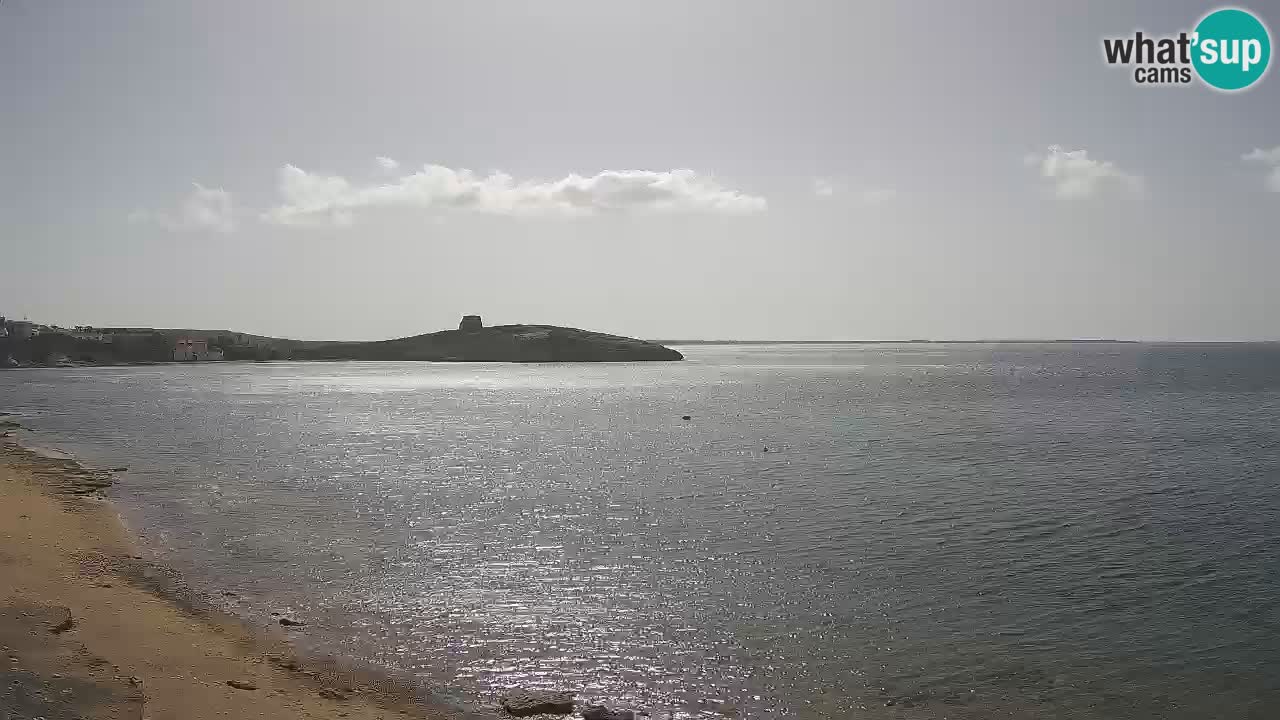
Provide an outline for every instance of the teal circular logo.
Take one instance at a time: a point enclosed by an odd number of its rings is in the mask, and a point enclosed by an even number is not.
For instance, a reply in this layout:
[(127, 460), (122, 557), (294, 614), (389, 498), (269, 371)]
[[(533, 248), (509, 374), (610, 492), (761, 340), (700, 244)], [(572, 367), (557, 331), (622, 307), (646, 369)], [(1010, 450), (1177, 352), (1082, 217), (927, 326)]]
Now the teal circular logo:
[(1211, 87), (1226, 91), (1242, 90), (1257, 82), (1265, 73), (1269, 63), (1271, 47), (1270, 35), (1265, 25), (1249, 11), (1233, 8), (1224, 8), (1209, 13), (1196, 25), (1192, 61), (1200, 78)]

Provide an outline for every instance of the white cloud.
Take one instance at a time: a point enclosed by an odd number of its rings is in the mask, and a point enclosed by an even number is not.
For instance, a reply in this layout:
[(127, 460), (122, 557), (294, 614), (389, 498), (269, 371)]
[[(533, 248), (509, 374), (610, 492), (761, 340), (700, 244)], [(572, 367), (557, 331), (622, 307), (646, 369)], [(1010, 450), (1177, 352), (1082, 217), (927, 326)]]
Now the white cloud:
[(835, 194), (835, 190), (834, 186), (829, 180), (818, 178), (813, 181), (813, 190), (815, 194), (821, 197), (829, 197)]
[(399, 162), (391, 158), (383, 156), (379, 156), (374, 159), (375, 161), (380, 168), (389, 172), (397, 170), (400, 166)]
[(1256, 149), (1242, 156), (1243, 161), (1262, 164), (1269, 168), (1265, 181), (1266, 188), (1272, 192), (1280, 192), (1280, 145), (1268, 150)]
[(302, 225), (312, 224), (350, 225), (353, 221), (351, 209), (343, 201), (355, 192), (350, 183), (343, 178), (335, 176), (321, 176), (308, 173), (292, 165), (287, 165), (279, 171), (278, 187), (284, 203), (263, 213), (263, 220), (280, 224)]
[(387, 184), (359, 186), (342, 177), (314, 174), (288, 164), (278, 173), (282, 203), (263, 213), (263, 220), (281, 224), (350, 224), (356, 210), (398, 207), (461, 211), (500, 215), (532, 215), (579, 216), (612, 212), (694, 212), (737, 214), (764, 211), (766, 200), (723, 187), (713, 178), (685, 169), (666, 171), (604, 171), (588, 178), (573, 174), (557, 181), (518, 180), (500, 171), (482, 177), (467, 170), (430, 165)]
[(220, 188), (207, 188), (197, 183), (193, 183), (193, 189), (185, 198), (175, 211), (154, 211), (138, 210), (129, 215), (129, 222), (144, 224), (155, 224), (170, 230), (183, 231), (210, 230), (220, 232), (233, 232), (236, 227), (236, 210), (233, 199), (230, 193)]
[(1051, 183), (1057, 196), (1064, 199), (1082, 198), (1091, 196), (1102, 190), (1115, 190), (1134, 193), (1142, 191), (1143, 182), (1140, 177), (1120, 170), (1113, 163), (1090, 158), (1086, 150), (1067, 151), (1056, 145), (1048, 147), (1045, 155), (1033, 154), (1026, 157), (1027, 164), (1039, 167), (1041, 176)]

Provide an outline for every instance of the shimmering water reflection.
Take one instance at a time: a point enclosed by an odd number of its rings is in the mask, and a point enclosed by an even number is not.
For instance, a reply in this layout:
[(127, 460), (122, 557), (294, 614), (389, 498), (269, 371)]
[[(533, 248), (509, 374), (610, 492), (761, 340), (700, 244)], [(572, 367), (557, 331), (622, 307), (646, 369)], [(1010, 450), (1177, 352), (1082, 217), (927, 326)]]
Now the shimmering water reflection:
[(100, 463), (132, 468), (115, 492), (133, 524), (203, 588), (235, 592), (233, 608), (253, 618), (286, 611), (308, 621), (305, 642), (415, 672), (468, 697), (486, 698), (507, 685), (558, 688), (679, 717), (736, 713), (753, 717), (1008, 717), (1141, 718), (1269, 717), (1280, 697), (1276, 527), (1280, 527), (1280, 352), (1272, 346), (1053, 345), (717, 346), (683, 348), (689, 362), (630, 365), (247, 364), (0, 373), (0, 404), (24, 415), (43, 440)]

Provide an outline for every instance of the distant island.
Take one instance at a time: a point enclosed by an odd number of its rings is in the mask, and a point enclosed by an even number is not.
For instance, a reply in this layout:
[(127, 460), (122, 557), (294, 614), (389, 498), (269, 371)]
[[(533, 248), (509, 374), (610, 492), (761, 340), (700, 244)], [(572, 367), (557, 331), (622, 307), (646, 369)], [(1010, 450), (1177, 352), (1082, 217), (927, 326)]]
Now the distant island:
[(600, 362), (623, 361), (671, 361), (684, 359), (681, 353), (656, 343), (625, 337), (578, 329), (545, 325), (509, 325), (484, 327), (479, 316), (466, 316), (458, 329), (390, 340), (371, 342), (328, 343), (299, 348), (293, 353), (297, 359), (331, 360), (345, 359), (366, 360), (494, 361), (501, 362)]
[(303, 360), (328, 361), (344, 360), (467, 362), (618, 362), (683, 360), (682, 354), (659, 343), (573, 328), (544, 325), (507, 325), (486, 327), (479, 316), (465, 316), (458, 328), (404, 338), (363, 342), (290, 340), (221, 330), (131, 328), (59, 327), (0, 318), (0, 367), (101, 365), (176, 362)]

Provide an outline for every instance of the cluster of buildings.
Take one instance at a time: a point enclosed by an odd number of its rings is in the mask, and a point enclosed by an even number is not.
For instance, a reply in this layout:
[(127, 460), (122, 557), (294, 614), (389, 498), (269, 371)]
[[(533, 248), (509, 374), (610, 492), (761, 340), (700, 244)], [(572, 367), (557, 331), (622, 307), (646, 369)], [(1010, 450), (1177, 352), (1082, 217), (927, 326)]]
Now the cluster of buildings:
[(111, 343), (114, 335), (102, 329), (97, 329), (87, 326), (78, 326), (74, 328), (63, 328), (58, 326), (41, 324), (26, 320), (8, 320), (5, 316), (0, 316), (0, 338), (14, 338), (24, 340), (44, 334), (57, 334), (66, 335), (81, 340)]
[[(89, 326), (77, 326), (70, 328), (41, 324), (25, 320), (10, 320), (0, 315), (0, 339), (23, 341), (42, 335), (62, 335), (81, 341), (113, 345), (123, 343), (153, 340), (158, 335), (163, 336), (165, 344), (171, 344), (171, 359), (175, 361), (216, 361), (225, 359), (224, 349), (210, 345), (210, 336), (173, 335), (173, 331), (165, 332), (150, 328), (101, 328)], [(254, 344), (254, 338), (240, 333), (218, 335), (217, 340), (223, 344), (248, 347)]]

